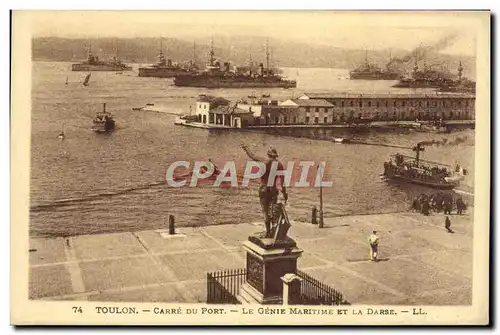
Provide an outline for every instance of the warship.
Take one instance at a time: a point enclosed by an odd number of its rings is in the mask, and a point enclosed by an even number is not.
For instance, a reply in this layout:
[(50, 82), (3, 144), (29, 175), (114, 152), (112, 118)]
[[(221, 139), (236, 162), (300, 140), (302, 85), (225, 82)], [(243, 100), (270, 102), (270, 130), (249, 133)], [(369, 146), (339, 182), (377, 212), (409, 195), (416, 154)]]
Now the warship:
[(403, 77), (394, 85), (391, 87), (404, 88), (434, 88), (439, 89), (444, 87), (456, 85), (457, 81), (453, 79), (453, 74), (448, 71), (444, 69), (438, 70), (432, 68), (432, 66), (428, 66), (424, 61), (424, 66), (422, 70), (419, 69), (417, 60), (415, 63), (411, 76)]
[(253, 70), (247, 71), (241, 71), (236, 68), (233, 72), (230, 68), (230, 62), (224, 62), (222, 69), (220, 62), (216, 60), (212, 40), (208, 63), (205, 70), (194, 73), (176, 75), (174, 78), (174, 85), (184, 87), (224, 88), (269, 88), (273, 87), (288, 88), (293, 88), (297, 86), (296, 81), (284, 79), (274, 70), (269, 67), (269, 53), (267, 43), (266, 44), (266, 57), (267, 65), (265, 69), (263, 63), (260, 63), (256, 74)]
[(386, 69), (383, 69), (377, 65), (368, 61), (368, 56), (366, 53), (364, 64), (360, 65), (355, 69), (350, 72), (350, 79), (353, 80), (397, 80), (401, 78), (402, 74), (395, 69), (390, 67), (389, 64), (391, 64), (391, 56), (389, 61), (386, 66)]
[[(182, 66), (178, 64), (173, 64), (171, 59), (166, 59), (166, 58), (163, 52), (163, 45), (161, 39), (160, 44), (160, 50), (158, 54), (156, 64), (146, 67), (140, 67), (138, 70), (138, 77), (149, 77), (168, 78), (172, 78), (177, 75), (190, 73), (195, 72), (197, 68), (194, 60), (190, 62), (189, 66)], [(195, 44), (194, 49), (195, 51)]]
[(101, 61), (98, 57), (93, 55), (90, 47), (89, 46), (87, 61), (80, 63), (72, 64), (72, 71), (131, 71), (132, 67), (125, 64), (118, 60), (116, 56), (110, 61)]
[(458, 80), (443, 86), (439, 88), (440, 93), (441, 92), (466, 93), (470, 93), (475, 94), (476, 90), (476, 82), (462, 77), (463, 67), (460, 60), (458, 71)]

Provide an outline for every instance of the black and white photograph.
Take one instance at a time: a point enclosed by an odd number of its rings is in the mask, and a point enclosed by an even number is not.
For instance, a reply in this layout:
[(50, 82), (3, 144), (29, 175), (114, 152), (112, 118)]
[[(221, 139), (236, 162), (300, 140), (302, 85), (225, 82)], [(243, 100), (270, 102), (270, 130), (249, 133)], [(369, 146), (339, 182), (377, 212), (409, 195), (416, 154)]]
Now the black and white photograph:
[(11, 219), (13, 272), (12, 320), (21, 324), (36, 322), (107, 324), (253, 324), (354, 324), (488, 324), (490, 113), (490, 12), (486, 11), (188, 11), (75, 11), (13, 11), (12, 16), (12, 169), (20, 174), (11, 177), (16, 209)]

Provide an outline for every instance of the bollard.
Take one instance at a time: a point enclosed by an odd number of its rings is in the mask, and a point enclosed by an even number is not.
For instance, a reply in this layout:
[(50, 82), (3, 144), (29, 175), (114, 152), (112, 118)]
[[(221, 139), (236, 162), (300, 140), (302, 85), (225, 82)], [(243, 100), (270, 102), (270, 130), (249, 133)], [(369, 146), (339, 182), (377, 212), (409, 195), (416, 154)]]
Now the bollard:
[(169, 235), (174, 235), (175, 233), (175, 219), (173, 215), (169, 215)]
[(281, 277), (283, 284), (283, 305), (297, 305), (301, 304), (301, 285), (302, 279), (295, 274), (291, 273), (288, 273)]
[(311, 223), (314, 224), (318, 224), (317, 219), (317, 208), (315, 206), (312, 208), (312, 212)]

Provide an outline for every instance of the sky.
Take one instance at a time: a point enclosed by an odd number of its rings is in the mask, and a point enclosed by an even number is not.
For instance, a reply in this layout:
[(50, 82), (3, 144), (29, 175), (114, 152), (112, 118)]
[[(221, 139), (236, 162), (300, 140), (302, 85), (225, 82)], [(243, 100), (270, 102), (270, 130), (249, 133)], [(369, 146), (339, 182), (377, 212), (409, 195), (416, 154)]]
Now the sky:
[(410, 50), (421, 44), (433, 44), (445, 35), (454, 34), (458, 37), (441, 52), (474, 56), (476, 52), (478, 13), (470, 12), (377, 12), (289, 11), (30, 11), (14, 13), (14, 21), (17, 16), (30, 18), (32, 36), (81, 38), (94, 37), (174, 37), (182, 39), (205, 38), (209, 40), (213, 35), (215, 42), (218, 36), (237, 35), (263, 36), (293, 41), (336, 46), (351, 49), (376, 49), (399, 48)]

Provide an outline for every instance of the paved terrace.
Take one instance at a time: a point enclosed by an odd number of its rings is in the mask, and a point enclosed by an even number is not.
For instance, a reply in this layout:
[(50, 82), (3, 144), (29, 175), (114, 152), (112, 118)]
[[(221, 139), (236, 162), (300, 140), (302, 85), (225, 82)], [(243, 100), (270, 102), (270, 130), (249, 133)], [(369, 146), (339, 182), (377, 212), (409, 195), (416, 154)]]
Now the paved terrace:
[[(443, 214), (435, 214), (428, 217), (415, 213), (339, 217), (325, 220), (325, 228), (321, 229), (308, 223), (292, 222), (290, 234), (304, 251), (298, 262), (300, 269), (343, 292), (347, 300), (354, 304), (421, 304), (446, 305), (471, 303), (472, 267), (472, 213), (461, 216), (451, 215), (453, 234), (445, 232)], [(249, 234), (262, 230), (257, 224), (240, 224), (178, 229), (178, 235), (170, 236), (163, 230), (80, 236), (65, 238), (34, 238), (30, 240), (30, 299), (63, 300), (173, 302), (204, 302), (206, 298), (206, 272), (245, 267), (245, 256), (241, 244)], [(379, 257), (386, 260), (375, 263), (368, 261), (369, 253), (367, 239), (372, 229), (379, 230), (381, 238)]]

